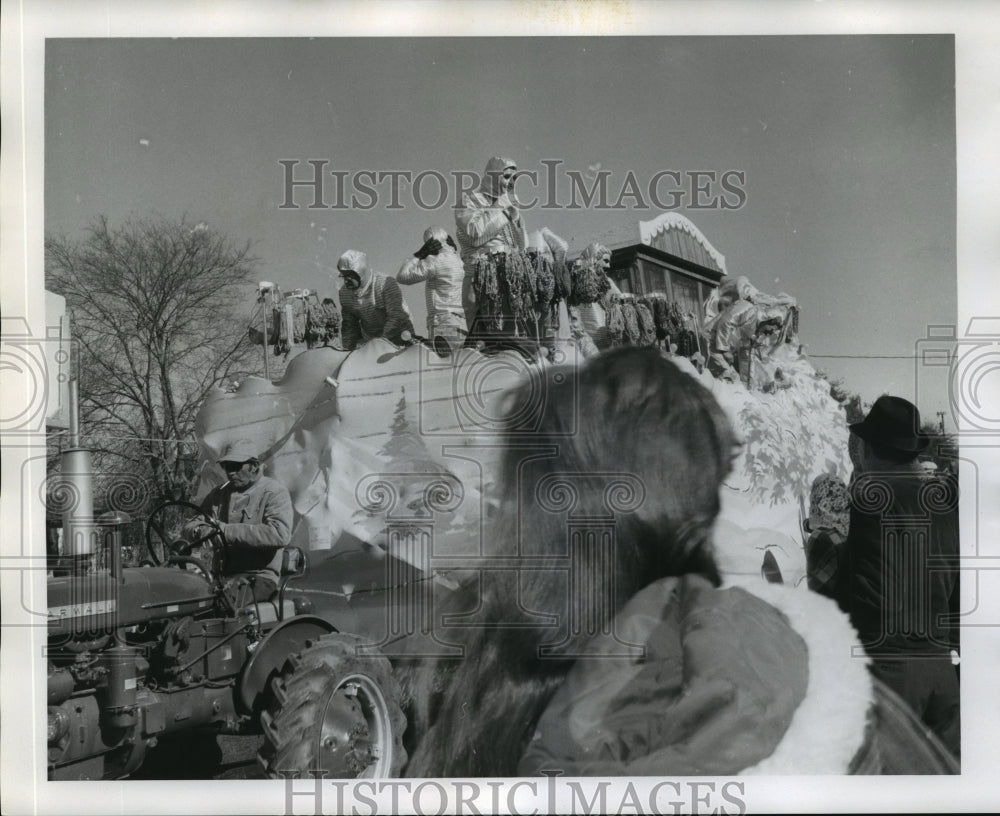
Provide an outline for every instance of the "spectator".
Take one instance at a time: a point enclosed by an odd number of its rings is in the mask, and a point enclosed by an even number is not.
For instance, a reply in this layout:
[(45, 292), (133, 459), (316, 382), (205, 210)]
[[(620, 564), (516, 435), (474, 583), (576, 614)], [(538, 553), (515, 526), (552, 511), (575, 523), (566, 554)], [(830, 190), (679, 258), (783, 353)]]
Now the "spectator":
[(843, 557), (843, 550), (849, 528), (850, 504), (848, 489), (842, 480), (831, 474), (820, 474), (811, 486), (809, 519), (804, 523), (808, 538), (805, 545), (808, 585), (810, 589), (834, 600), (838, 599), (837, 584), (844, 574), (840, 567)]
[(340, 291), (340, 301), (342, 317), (341, 332), (343, 349), (353, 350), (374, 337), (383, 337), (398, 345), (405, 341), (404, 332), (414, 335), (413, 326), (398, 285), (395, 279), (373, 272), (369, 267), (366, 253), (348, 249), (338, 260), (337, 267), (344, 284)]
[(928, 438), (919, 433), (920, 415), (915, 405), (899, 397), (881, 396), (876, 401), (863, 421), (850, 425), (850, 432), (861, 441), (859, 453), (861, 468), (852, 485), (850, 527), (845, 547), (847, 578), (841, 582), (841, 604), (848, 612), (872, 661), (872, 672), (899, 694), (957, 757), (960, 752), (959, 684), (950, 651), (958, 649), (957, 628), (952, 620), (958, 589), (958, 539), (957, 490), (946, 482), (928, 483), (916, 459), (928, 445)]

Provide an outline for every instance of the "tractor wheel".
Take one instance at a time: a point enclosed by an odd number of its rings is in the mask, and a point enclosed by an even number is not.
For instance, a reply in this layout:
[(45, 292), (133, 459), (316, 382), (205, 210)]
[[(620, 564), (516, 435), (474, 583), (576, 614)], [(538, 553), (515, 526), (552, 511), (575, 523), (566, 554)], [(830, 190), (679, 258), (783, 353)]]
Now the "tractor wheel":
[(399, 776), (407, 760), (401, 739), (407, 723), (399, 704), (400, 692), (387, 659), (381, 656), (356, 654), (356, 647), (363, 642), (359, 637), (332, 632), (309, 643), (306, 648), (288, 658), (280, 675), (272, 680), (269, 704), (260, 717), (265, 740), (257, 756), (260, 766), (268, 778), (284, 778), (296, 774), (307, 779), (311, 770), (331, 778), (377, 778)]

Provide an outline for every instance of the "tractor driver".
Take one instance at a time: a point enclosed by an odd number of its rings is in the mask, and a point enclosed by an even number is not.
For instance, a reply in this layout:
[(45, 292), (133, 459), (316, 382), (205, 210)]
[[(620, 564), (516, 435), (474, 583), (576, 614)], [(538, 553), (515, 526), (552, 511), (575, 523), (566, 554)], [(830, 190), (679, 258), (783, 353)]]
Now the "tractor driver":
[[(256, 446), (251, 440), (242, 439), (227, 445), (218, 461), (229, 479), (226, 483), (211, 490), (202, 501), (201, 508), (218, 526), (227, 543), (225, 572), (240, 575), (229, 582), (230, 592), (237, 604), (249, 601), (251, 587), (254, 600), (266, 600), (276, 589), (284, 547), (289, 543), (294, 513), (289, 491), (279, 482), (262, 474)], [(190, 541), (209, 534), (215, 528), (201, 519), (195, 519), (184, 526), (184, 535)]]

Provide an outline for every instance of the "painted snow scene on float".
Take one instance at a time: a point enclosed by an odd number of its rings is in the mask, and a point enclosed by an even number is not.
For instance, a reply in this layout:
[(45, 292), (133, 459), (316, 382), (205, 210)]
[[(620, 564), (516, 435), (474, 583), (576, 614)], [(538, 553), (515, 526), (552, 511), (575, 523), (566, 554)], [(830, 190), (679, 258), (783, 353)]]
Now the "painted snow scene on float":
[[(471, 347), (443, 356), (424, 343), (398, 347), (383, 339), (372, 340), (351, 353), (328, 344), (300, 350), (293, 319), (276, 326), (267, 340), (290, 356), (281, 379), (250, 378), (235, 387), (214, 390), (201, 409), (197, 428), (202, 457), (199, 497), (225, 479), (215, 459), (232, 440), (249, 438), (258, 446), (265, 472), (288, 486), (297, 514), (292, 544), (314, 553), (355, 545), (359, 539), (427, 569), (457, 556), (482, 556), (500, 440), (501, 419), (512, 410), (530, 418), (532, 405), (511, 406), (508, 390), (551, 364), (582, 365), (597, 349), (578, 325), (589, 318), (585, 309), (571, 310), (558, 300), (559, 285), (546, 307), (559, 314), (558, 331), (533, 358), (508, 349), (487, 355)], [(601, 314), (605, 343), (657, 344), (679, 367), (710, 390), (729, 417), (743, 444), (724, 485), (715, 535), (718, 565), (727, 583), (753, 583), (770, 577), (805, 589), (805, 560), (801, 524), (814, 478), (826, 472), (846, 481), (850, 472), (845, 412), (830, 394), (830, 385), (800, 350), (798, 305), (792, 296), (761, 293), (746, 277), (727, 275), (725, 258), (688, 219), (674, 212), (595, 237), (612, 254), (609, 275), (616, 285)], [(588, 252), (566, 252), (566, 243), (549, 233), (532, 243), (544, 262), (582, 277)]]

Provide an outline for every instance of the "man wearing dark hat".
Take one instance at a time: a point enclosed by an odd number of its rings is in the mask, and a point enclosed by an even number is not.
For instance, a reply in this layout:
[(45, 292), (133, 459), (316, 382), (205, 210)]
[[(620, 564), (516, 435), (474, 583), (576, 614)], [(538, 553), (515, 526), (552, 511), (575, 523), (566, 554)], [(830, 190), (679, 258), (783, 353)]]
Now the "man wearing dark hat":
[(960, 752), (959, 688), (957, 672), (951, 661), (951, 650), (957, 650), (957, 627), (951, 616), (958, 610), (958, 514), (957, 487), (944, 481), (929, 483), (917, 460), (930, 441), (920, 430), (920, 415), (915, 405), (899, 397), (880, 396), (864, 420), (849, 427), (859, 443), (860, 472), (852, 484), (850, 526), (845, 548), (846, 574), (838, 589), (838, 601), (849, 614), (872, 661), (872, 672), (899, 694), (957, 757)]
[[(279, 482), (262, 474), (256, 446), (251, 440), (243, 439), (227, 445), (218, 460), (229, 480), (208, 493), (201, 504), (201, 511), (216, 521), (227, 543), (226, 574), (242, 573), (252, 577), (245, 583), (253, 588), (253, 595), (259, 600), (265, 599), (274, 591), (282, 557), (281, 549), (289, 543), (294, 515), (289, 491)], [(208, 534), (214, 528), (197, 519), (187, 525), (185, 532), (189, 540)]]

